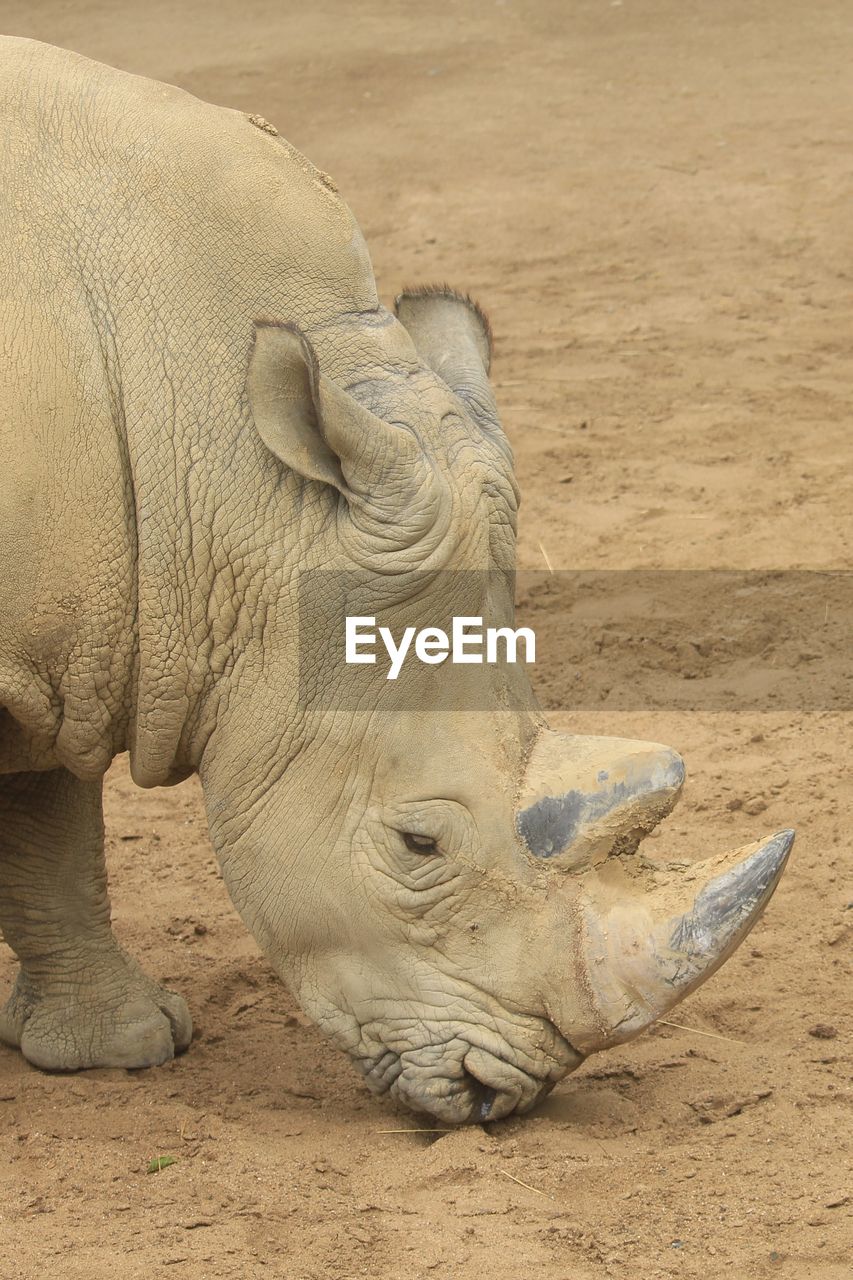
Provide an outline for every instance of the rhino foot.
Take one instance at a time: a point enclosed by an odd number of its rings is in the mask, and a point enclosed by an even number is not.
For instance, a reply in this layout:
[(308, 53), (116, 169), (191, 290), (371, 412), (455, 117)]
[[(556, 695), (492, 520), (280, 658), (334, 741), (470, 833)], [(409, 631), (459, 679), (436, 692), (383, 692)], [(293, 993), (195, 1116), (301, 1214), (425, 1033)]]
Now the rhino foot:
[(133, 961), (119, 952), (111, 969), (94, 981), (90, 970), (81, 975), (79, 985), (69, 981), (66, 973), (62, 982), (51, 988), (35, 982), (22, 970), (10, 997), (0, 1014), (0, 1041), (19, 1048), (30, 1063), (44, 1070), (67, 1071), (98, 1067), (143, 1068), (163, 1064), (188, 1047), (192, 1034), (192, 1023), (187, 1005), (180, 996), (159, 986), (140, 971)]
[(0, 1040), (19, 1048), (29, 1062), (45, 1070), (67, 1071), (98, 1067), (143, 1068), (163, 1063), (188, 1046), (193, 1028), (185, 1001), (152, 981), (119, 945), (112, 932), (104, 852), (101, 780), (85, 783), (63, 768), (39, 773), (22, 773), (0, 777), (0, 931), (22, 965), (10, 999), (0, 1014)]

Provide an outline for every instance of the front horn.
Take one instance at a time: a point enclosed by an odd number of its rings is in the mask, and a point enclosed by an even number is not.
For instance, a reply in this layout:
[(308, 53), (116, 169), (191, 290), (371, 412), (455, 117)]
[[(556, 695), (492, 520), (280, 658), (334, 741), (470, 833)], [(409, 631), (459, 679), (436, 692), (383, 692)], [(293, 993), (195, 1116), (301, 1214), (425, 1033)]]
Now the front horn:
[(745, 938), (772, 896), (787, 861), (794, 839), (794, 831), (783, 831), (766, 840), (692, 866), (681, 872), (670, 872), (670, 880), (645, 895), (635, 895), (633, 885), (616, 885), (603, 875), (585, 886), (579, 961), (586, 975), (587, 1018), (580, 1018), (581, 1028), (573, 1028), (572, 1043), (582, 1054), (597, 1051), (628, 1040), (666, 1012), (711, 975)]

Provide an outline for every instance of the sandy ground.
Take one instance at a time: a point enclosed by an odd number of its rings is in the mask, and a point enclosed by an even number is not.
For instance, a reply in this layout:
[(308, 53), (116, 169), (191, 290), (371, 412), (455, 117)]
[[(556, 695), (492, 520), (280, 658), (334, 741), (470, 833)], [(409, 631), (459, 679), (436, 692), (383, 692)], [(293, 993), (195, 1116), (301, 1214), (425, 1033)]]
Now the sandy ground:
[[(0, 29), (52, 41), (266, 117), (337, 180), (365, 229), (385, 299), (403, 283), (446, 279), (475, 291), (489, 310), (498, 338), (494, 375), (524, 494), (519, 562), (563, 568), (845, 567), (850, 564), (853, 487), (850, 207), (853, 32), (848, 4), (786, 0), (684, 4), (682, 0), (479, 0), (443, 4), (225, 1), (203, 5), (1, 0)], [(164, 1069), (46, 1077), (0, 1049), (0, 1276), (94, 1280), (109, 1277), (457, 1278), (744, 1277), (838, 1280), (851, 1275), (850, 848), (852, 719), (834, 707), (816, 670), (811, 707), (737, 712), (596, 709), (568, 712), (560, 665), (545, 664), (538, 685), (559, 727), (667, 740), (685, 753), (691, 774), (684, 802), (653, 844), (655, 852), (699, 856), (793, 823), (801, 831), (793, 863), (763, 920), (735, 958), (664, 1026), (584, 1065), (531, 1118), (442, 1135), (397, 1133), (420, 1122), (369, 1097), (344, 1059), (327, 1048), (273, 977), (230, 906), (211, 860), (197, 786), (139, 793), (118, 761), (108, 787), (109, 850), (117, 931), (154, 975), (187, 994), (199, 1029), (190, 1053)], [(543, 596), (530, 604), (542, 632), (559, 639), (562, 607)], [(613, 685), (629, 686), (637, 652), (612, 646)], [(156, 1176), (144, 1171), (154, 1155), (178, 1157)]]

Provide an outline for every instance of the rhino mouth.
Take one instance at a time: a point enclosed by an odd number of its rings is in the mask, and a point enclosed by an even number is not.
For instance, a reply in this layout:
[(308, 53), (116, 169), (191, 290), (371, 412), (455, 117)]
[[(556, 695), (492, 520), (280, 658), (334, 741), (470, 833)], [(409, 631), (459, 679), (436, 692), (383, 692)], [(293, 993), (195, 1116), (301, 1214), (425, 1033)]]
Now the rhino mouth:
[(577, 1067), (583, 1059), (550, 1023), (550, 1040), (558, 1036), (561, 1043), (558, 1058), (551, 1054), (533, 1063), (525, 1053), (523, 1066), (519, 1065), (519, 1056), (507, 1045), (502, 1053), (487, 1049), (459, 1036), (413, 1049), (398, 1050), (387, 1048), (372, 1056), (356, 1058), (356, 1063), (372, 1093), (388, 1095), (411, 1110), (423, 1113), (450, 1125), (493, 1122), (514, 1113), (521, 1114), (531, 1109), (566, 1074)]
[(475, 1101), (475, 1108), (470, 1119), (483, 1123), (489, 1120), (498, 1095), (497, 1090), (481, 1084), (473, 1077), (472, 1089), (475, 1095), (479, 1094), (479, 1099)]

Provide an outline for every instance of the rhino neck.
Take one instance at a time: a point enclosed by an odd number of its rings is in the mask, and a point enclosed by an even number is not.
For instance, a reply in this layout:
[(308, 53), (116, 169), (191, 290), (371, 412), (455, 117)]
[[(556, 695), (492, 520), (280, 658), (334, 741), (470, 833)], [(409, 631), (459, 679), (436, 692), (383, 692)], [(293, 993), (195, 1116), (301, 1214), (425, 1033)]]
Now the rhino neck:
[[(196, 770), (211, 733), (238, 685), (244, 699), (253, 666), (263, 670), (275, 650), (280, 685), (295, 664), (295, 600), (288, 601), (289, 587), (298, 569), (311, 563), (333, 565), (337, 555), (338, 495), (329, 488), (307, 483), (282, 467), (259, 440), (244, 392), (250, 330), (243, 317), (264, 310), (259, 302), (247, 302), (232, 316), (219, 316), (225, 331), (193, 331), (191, 359), (175, 363), (160, 386), (147, 386), (145, 399), (127, 405), (127, 440), (136, 498), (138, 609), (137, 661), (129, 742), (133, 777), (142, 786), (163, 785)], [(399, 385), (420, 367), (409, 338), (394, 317), (377, 304), (337, 312), (325, 300), (302, 318), (325, 373), (367, 401), (372, 380)], [(293, 301), (280, 299), (275, 314), (291, 315)]]
[(292, 479), (269, 464), (235, 387), (227, 388), (229, 404), (211, 417), (189, 396), (177, 400), (169, 428), (152, 441), (149, 420), (128, 429), (136, 495), (137, 565), (137, 652), (128, 743), (134, 780), (141, 786), (165, 785), (196, 770), (221, 708), (240, 681), (261, 665), (269, 616), (309, 535), (287, 491), (296, 487)]

